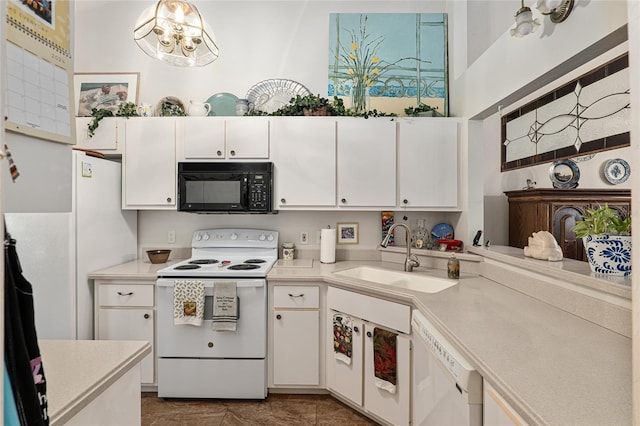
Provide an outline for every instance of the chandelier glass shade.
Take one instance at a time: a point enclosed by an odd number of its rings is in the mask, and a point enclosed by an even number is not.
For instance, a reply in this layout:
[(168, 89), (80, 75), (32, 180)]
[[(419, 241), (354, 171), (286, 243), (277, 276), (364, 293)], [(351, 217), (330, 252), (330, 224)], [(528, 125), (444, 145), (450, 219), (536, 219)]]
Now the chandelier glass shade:
[(140, 48), (151, 57), (164, 61), (172, 65), (189, 67), (202, 66), (209, 64), (218, 58), (219, 53), (214, 34), (208, 25), (203, 19), (195, 6), (185, 1), (177, 0), (161, 0), (157, 3), (145, 9), (137, 20), (134, 31), (134, 39)]
[(524, 0), (521, 1), (521, 8), (517, 12), (515, 16), (516, 22), (516, 26), (510, 30), (511, 36), (519, 38), (535, 32), (537, 28), (540, 24), (537, 18), (534, 19), (531, 9), (528, 7), (524, 6)]

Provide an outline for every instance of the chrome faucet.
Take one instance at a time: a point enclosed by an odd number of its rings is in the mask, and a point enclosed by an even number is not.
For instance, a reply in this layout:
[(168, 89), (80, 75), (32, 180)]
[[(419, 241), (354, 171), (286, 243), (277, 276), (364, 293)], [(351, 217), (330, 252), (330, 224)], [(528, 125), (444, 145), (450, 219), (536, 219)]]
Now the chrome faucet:
[(394, 223), (389, 229), (387, 234), (381, 242), (380, 245), (383, 247), (387, 247), (393, 231), (396, 227), (400, 226), (405, 229), (405, 239), (407, 249), (404, 267), (405, 272), (412, 272), (414, 267), (418, 267), (420, 264), (418, 258), (414, 255), (411, 254), (411, 246), (410, 229), (406, 224), (402, 223)]

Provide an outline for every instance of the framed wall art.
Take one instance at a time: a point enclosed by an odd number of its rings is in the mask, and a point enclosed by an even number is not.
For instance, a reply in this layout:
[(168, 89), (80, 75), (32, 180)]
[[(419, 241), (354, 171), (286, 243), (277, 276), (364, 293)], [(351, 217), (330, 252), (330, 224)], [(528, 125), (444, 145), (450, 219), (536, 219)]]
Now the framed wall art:
[(358, 223), (337, 223), (337, 244), (358, 244)]
[(115, 113), (122, 103), (129, 102), (138, 103), (138, 95), (139, 73), (135, 72), (129, 73), (76, 73), (74, 76), (74, 97), (76, 116), (82, 117), (91, 116), (91, 111), (93, 108), (100, 109), (108, 109)]
[(630, 106), (629, 65), (628, 53), (613, 60), (521, 107), (504, 115), (501, 120), (501, 170), (506, 171), (617, 148), (630, 145)]

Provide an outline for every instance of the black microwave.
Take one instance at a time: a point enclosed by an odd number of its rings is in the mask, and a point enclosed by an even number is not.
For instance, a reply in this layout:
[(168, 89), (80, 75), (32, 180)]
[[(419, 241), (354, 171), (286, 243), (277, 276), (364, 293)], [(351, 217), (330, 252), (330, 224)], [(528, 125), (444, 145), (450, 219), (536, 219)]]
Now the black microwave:
[(273, 186), (272, 171), (272, 162), (178, 162), (178, 211), (205, 213), (272, 213), (272, 190)]

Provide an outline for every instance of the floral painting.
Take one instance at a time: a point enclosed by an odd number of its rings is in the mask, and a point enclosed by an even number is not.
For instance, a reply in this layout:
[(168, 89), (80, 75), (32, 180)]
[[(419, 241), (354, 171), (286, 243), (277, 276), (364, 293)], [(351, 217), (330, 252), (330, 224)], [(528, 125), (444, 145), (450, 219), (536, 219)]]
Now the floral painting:
[(341, 97), (347, 106), (359, 113), (375, 109), (381, 112), (403, 115), (405, 108), (425, 104), (432, 106), (442, 115), (448, 115), (447, 14), (330, 14), (329, 45), (328, 95)]

